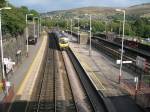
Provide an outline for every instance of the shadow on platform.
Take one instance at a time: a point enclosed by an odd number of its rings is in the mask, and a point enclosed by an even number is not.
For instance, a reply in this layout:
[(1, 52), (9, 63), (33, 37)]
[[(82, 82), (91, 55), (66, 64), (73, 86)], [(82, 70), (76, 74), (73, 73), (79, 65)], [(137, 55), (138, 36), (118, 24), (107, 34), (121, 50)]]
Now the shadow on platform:
[(140, 107), (138, 107), (140, 106), (136, 104), (135, 100), (132, 99), (131, 96), (127, 95), (122, 95), (120, 96), (115, 96), (107, 97), (111, 102), (114, 106), (117, 112), (149, 112), (147, 111), (145, 110), (147, 109), (144, 109)]
[[(54, 102), (48, 101), (44, 101), (40, 102), (40, 103), (35, 101), (31, 102), (23, 101), (16, 101), (12, 103), (10, 103), (0, 104), (0, 112), (36, 112), (39, 107), (39, 111), (43, 111), (44, 110), (46, 112), (54, 112), (55, 108), (57, 109), (58, 112), (61, 112), (63, 110), (67, 110), (67, 112), (76, 112), (76, 107), (75, 109), (74, 102), (72, 101), (57, 101), (56, 105), (57, 104), (56, 108), (55, 105), (54, 107)], [(38, 106), (40, 105), (40, 107)], [(10, 105), (10, 109), (9, 107)]]

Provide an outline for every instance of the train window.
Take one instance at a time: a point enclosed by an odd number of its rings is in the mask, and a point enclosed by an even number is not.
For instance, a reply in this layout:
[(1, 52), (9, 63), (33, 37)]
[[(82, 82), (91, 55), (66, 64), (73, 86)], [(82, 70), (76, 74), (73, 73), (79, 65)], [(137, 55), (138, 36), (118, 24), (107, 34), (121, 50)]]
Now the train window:
[(68, 43), (68, 40), (67, 40), (63, 38), (61, 39), (59, 39), (59, 41), (61, 44), (65, 44)]

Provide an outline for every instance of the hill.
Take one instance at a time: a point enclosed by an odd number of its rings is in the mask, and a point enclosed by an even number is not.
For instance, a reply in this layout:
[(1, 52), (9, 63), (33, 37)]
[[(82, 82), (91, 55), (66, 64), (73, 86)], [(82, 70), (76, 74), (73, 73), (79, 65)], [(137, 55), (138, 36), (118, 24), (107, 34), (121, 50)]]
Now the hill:
[(66, 16), (64, 17), (69, 16), (80, 16), (85, 14), (100, 15), (98, 16), (103, 15), (111, 15), (115, 12), (115, 8), (103, 7), (82, 7), (84, 8), (79, 8), (67, 10), (63, 10), (57, 11), (48, 12), (42, 15), (53, 16)]
[[(101, 17), (112, 16), (116, 14), (115, 9), (118, 7), (82, 7), (84, 8), (79, 8), (67, 10), (63, 10), (57, 11), (48, 12), (42, 15), (52, 16), (55, 17), (55, 16), (68, 17), (80, 16), (81, 17), (85, 14), (90, 14), (95, 15)], [(124, 9), (126, 10), (126, 14), (129, 15), (143, 16), (144, 17), (150, 16), (150, 3), (144, 3), (146, 4), (141, 4), (125, 8)]]
[(133, 6), (127, 8), (127, 13), (128, 15), (132, 15), (145, 16), (150, 16), (150, 3), (144, 3), (146, 4), (142, 4)]

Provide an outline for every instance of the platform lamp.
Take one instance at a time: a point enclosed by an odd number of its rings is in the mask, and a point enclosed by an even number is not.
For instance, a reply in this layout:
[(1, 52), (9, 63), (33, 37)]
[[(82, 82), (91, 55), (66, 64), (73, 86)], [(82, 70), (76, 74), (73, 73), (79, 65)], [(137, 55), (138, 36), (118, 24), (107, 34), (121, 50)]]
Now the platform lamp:
[(121, 12), (124, 14), (123, 23), (123, 30), (122, 43), (121, 56), (121, 60), (119, 61), (121, 61), (120, 65), (120, 69), (119, 80), (119, 84), (120, 84), (122, 73), (122, 64), (123, 58), (123, 54), (124, 50), (123, 52), (124, 42), (124, 36), (125, 22), (125, 10), (120, 9), (116, 9), (116, 11)]
[(36, 34), (35, 31), (35, 19), (38, 19), (38, 17), (33, 17), (34, 29), (34, 38)]
[(90, 19), (90, 28), (89, 33), (90, 33), (89, 46), (89, 56), (91, 56), (91, 44), (92, 32), (92, 21), (91, 23), (92, 19), (92, 15), (90, 14), (85, 14), (86, 16), (89, 15)]
[(33, 16), (33, 14), (26, 14), (26, 46), (27, 44), (26, 54), (27, 58), (29, 54), (28, 41), (28, 35), (29, 37), (28, 30), (28, 16)]
[[(34, 39), (36, 37), (36, 39), (37, 39), (38, 36), (39, 38), (39, 17), (33, 17), (34, 29)], [(35, 19), (38, 19), (38, 28), (37, 35), (36, 35), (35, 28)], [(37, 41), (37, 40), (34, 40), (36, 41)]]
[(73, 22), (72, 24), (73, 20), (71, 18), (70, 20), (70, 28), (71, 40), (72, 42), (73, 38), (72, 36), (73, 28), (72, 30), (73, 24), (72, 26)]
[(42, 27), (41, 23), (42, 19), (40, 15), (39, 22), (39, 31), (41, 35), (41, 27)]
[(107, 33), (107, 21), (105, 21), (105, 36)]
[(120, 35), (121, 31), (121, 23), (122, 21), (121, 20), (117, 20), (119, 23), (119, 37), (121, 37), (121, 33)]
[(12, 8), (10, 7), (2, 7), (4, 8), (0, 8), (0, 36), (1, 50), (1, 57), (2, 71), (2, 79), (3, 85), (6, 90), (6, 94), (8, 94), (8, 90), (6, 88), (6, 79), (4, 69), (4, 59), (3, 48), (3, 44), (2, 31), (2, 23), (1, 18), (2, 14), (1, 16), (2, 10), (9, 10)]
[(40, 36), (40, 17), (38, 17), (38, 39)]
[(79, 30), (80, 30), (79, 26), (79, 22), (80, 18), (74, 18), (74, 19), (78, 20), (78, 43), (80, 43), (79, 38), (80, 36), (79, 32), (80, 34)]
[(91, 20), (92, 18), (90, 13), (90, 45), (89, 52), (89, 56), (91, 56), (91, 39), (92, 33), (91, 35), (92, 31)]

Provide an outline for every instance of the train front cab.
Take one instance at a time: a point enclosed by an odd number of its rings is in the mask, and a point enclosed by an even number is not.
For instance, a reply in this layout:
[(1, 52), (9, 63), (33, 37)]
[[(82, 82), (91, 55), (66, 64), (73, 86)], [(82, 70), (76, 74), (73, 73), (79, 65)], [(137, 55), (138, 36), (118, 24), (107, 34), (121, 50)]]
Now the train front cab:
[(68, 39), (64, 38), (60, 38), (59, 41), (59, 45), (61, 50), (65, 49), (69, 47), (69, 44)]

